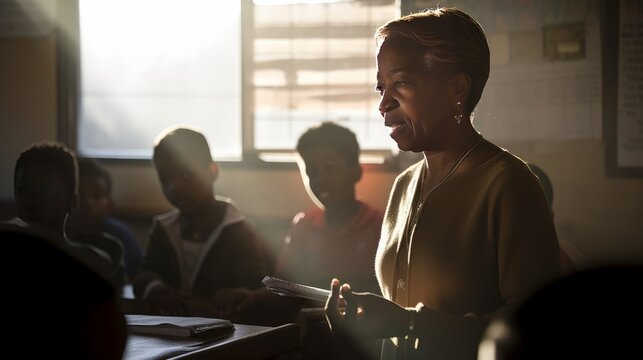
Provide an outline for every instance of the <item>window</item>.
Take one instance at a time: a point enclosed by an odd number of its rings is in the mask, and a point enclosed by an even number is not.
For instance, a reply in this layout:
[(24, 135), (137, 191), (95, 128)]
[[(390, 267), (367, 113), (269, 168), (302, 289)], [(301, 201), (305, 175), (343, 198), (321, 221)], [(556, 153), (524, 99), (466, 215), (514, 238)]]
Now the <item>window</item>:
[(299, 136), (309, 127), (326, 120), (336, 121), (352, 129), (357, 135), (359, 143), (364, 150), (392, 150), (392, 143), (382, 124), (382, 120), (378, 111), (379, 95), (374, 91), (375, 75), (375, 46), (373, 35), (376, 28), (395, 16), (395, 1), (348, 1), (275, 5), (273, 1), (255, 1), (254, 13), (253, 68), (254, 104), (254, 142), (256, 151), (293, 149)]
[[(117, 158), (150, 158), (154, 137), (164, 128), (181, 122), (202, 128), (211, 145), (216, 160), (240, 160), (244, 155), (259, 156), (269, 153), (292, 152), (301, 133), (311, 126), (326, 120), (336, 121), (352, 129), (366, 152), (388, 152), (395, 147), (383, 127), (377, 108), (379, 97), (375, 91), (375, 46), (372, 36), (377, 26), (396, 16), (395, 0), (361, 1), (313, 1), (297, 3), (293, 1), (243, 0), (252, 16), (241, 17), (241, 1), (177, 0), (127, 0), (109, 1), (79, 0), (80, 57), (81, 69), (77, 139), (79, 153), (86, 156)], [(250, 30), (246, 37), (248, 46), (242, 46), (241, 28)], [(242, 69), (242, 48), (248, 65)], [(242, 17), (250, 23), (242, 25)]]
[(111, 0), (107, 1), (79, 0), (80, 55), (81, 71), (78, 128), (78, 147), (80, 154), (88, 156), (118, 158), (150, 158), (154, 139), (164, 128), (179, 123), (186, 123), (202, 129), (212, 144), (213, 154), (217, 159), (240, 159), (242, 154), (241, 133), (241, 64), (240, 3), (236, 1), (186, 0)]

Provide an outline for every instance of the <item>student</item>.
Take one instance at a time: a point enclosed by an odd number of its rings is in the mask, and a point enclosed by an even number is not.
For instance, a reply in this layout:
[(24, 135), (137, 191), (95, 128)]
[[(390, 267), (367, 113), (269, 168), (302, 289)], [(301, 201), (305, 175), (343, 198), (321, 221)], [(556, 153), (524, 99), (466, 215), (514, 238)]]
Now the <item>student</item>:
[(70, 212), (77, 206), (77, 163), (75, 155), (65, 145), (57, 143), (39, 143), (30, 147), (20, 154), (15, 164), (14, 179), (14, 193), (16, 209), (18, 217), (12, 222), (25, 226), (46, 229), (68, 245), (75, 247), (93, 257), (105, 276), (109, 279), (116, 288), (121, 288), (124, 281), (124, 269), (122, 263), (123, 252), (122, 246), (116, 239), (98, 234), (91, 235), (67, 234), (67, 223)]
[(30, 268), (20, 270), (13, 261), (3, 261), (1, 265), (3, 274), (9, 274), (3, 284), (9, 291), (3, 301), (4, 308), (3, 323), (6, 328), (2, 341), (26, 358), (79, 359), (121, 359), (126, 343), (126, 331), (125, 320), (119, 304), (119, 294), (104, 277), (97, 272), (95, 259), (61, 241), (58, 234), (43, 227), (26, 227), (15, 224), (1, 224), (0, 229), (0, 239), (6, 254), (16, 254), (29, 260), (22, 265)]
[[(329, 278), (336, 277), (351, 279), (357, 289), (379, 293), (374, 270), (375, 255), (379, 239), (383, 215), (379, 210), (356, 198), (355, 187), (363, 172), (358, 161), (360, 150), (355, 134), (347, 128), (331, 122), (325, 122), (320, 125), (309, 129), (298, 139), (297, 150), (300, 156), (299, 166), (302, 178), (310, 196), (317, 206), (296, 215), (275, 270), (276, 277), (316, 287), (325, 287)], [(302, 306), (308, 308), (296, 321), (302, 325), (302, 354), (305, 359), (343, 359), (370, 358), (377, 350), (377, 342), (371, 342), (355, 345), (330, 335), (322, 313), (312, 310), (323, 305), (268, 294), (264, 288), (254, 292), (237, 293), (237, 298), (229, 302), (234, 305), (224, 311), (253, 311), (257, 313), (270, 313), (273, 317), (267, 324), (274, 325), (295, 320), (292, 316)]]
[(350, 284), (341, 284), (340, 279), (329, 279), (331, 294), (327, 300), (326, 314), (333, 332), (364, 338), (385, 338), (382, 357), (388, 359), (475, 359), (483, 330), (494, 314), (509, 307), (560, 275), (559, 247), (551, 213), (538, 180), (522, 160), (484, 138), (473, 126), (471, 116), (480, 98), (489, 75), (490, 54), (486, 36), (481, 26), (467, 14), (455, 8), (438, 8), (405, 16), (388, 22), (376, 31), (377, 55), (377, 90), (381, 97), (379, 107), (383, 125), (390, 129), (390, 135), (401, 150), (423, 153), (424, 159), (408, 168), (397, 177), (390, 194), (375, 263), (378, 279), (383, 296), (353, 292)]
[(356, 198), (355, 186), (361, 178), (362, 172), (359, 162), (360, 149), (354, 133), (347, 128), (331, 122), (327, 122), (309, 129), (298, 139), (297, 150), (300, 156), (299, 164), (301, 175), (310, 196), (317, 206), (296, 215), (277, 265), (275, 273), (278, 277), (312, 286), (325, 288), (330, 278), (337, 277), (349, 279), (356, 289), (379, 293), (379, 287), (375, 276), (374, 263), (382, 223), (383, 213)]
[[(297, 149), (300, 159), (298, 163), (301, 175), (311, 199), (315, 202), (316, 206), (296, 215), (276, 265), (275, 276), (283, 279), (317, 287), (325, 287), (329, 277), (340, 276), (352, 279), (357, 286), (365, 291), (379, 292), (373, 266), (383, 217), (382, 212), (356, 198), (355, 189), (356, 183), (361, 179), (362, 171), (359, 162), (360, 149), (355, 134), (349, 129), (332, 122), (326, 122), (307, 130), (298, 140)], [(253, 295), (249, 293), (237, 295), (237, 302), (231, 301), (242, 309), (257, 301), (254, 296), (260, 296), (259, 301), (266, 301), (264, 291), (258, 291)], [(232, 307), (225, 311), (234, 311)]]
[(79, 176), (79, 205), (70, 218), (71, 230), (80, 234), (101, 234), (105, 233), (115, 238), (122, 244), (124, 251), (124, 262), (127, 278), (131, 281), (138, 273), (142, 258), (142, 249), (130, 228), (120, 220), (111, 217), (114, 206), (111, 196), (112, 182), (110, 174), (95, 161), (88, 158), (78, 158)]
[[(374, 270), (375, 257), (384, 213), (357, 199), (354, 188), (363, 175), (359, 160), (360, 149), (355, 134), (347, 128), (331, 122), (325, 122), (318, 126), (308, 129), (298, 140), (297, 149), (300, 159), (298, 163), (305, 186), (316, 206), (296, 215), (275, 272), (278, 277), (308, 285), (324, 288), (330, 278), (346, 278), (358, 290), (380, 293)], [(377, 351), (377, 342), (373, 341), (356, 346), (330, 334), (321, 314), (309, 313), (303, 318), (305, 330), (302, 345), (303, 356), (308, 359), (349, 359), (372, 358)]]
[[(530, 169), (538, 179), (541, 185), (553, 217), (553, 203), (554, 195), (552, 182), (544, 170), (538, 166), (532, 163), (527, 163)], [(568, 274), (576, 270), (575, 264), (571, 257), (568, 254), (567, 250), (573, 250), (577, 255), (579, 251), (578, 249), (570, 243), (559, 240), (560, 246), (560, 250), (561, 270), (562, 274)]]
[(643, 277), (643, 266), (640, 262), (632, 264), (618, 263), (583, 269), (558, 279), (544, 286), (512, 309), (496, 316), (487, 328), (478, 350), (478, 360), (523, 360), (555, 358), (560, 359), (639, 359), (643, 358), (643, 350), (639, 344), (643, 331), (638, 326), (642, 318), (639, 311), (643, 296), (638, 285)]
[(242, 213), (228, 200), (215, 195), (213, 185), (218, 173), (218, 166), (212, 160), (208, 144), (203, 134), (196, 130), (184, 127), (175, 127), (164, 130), (155, 141), (153, 160), (165, 197), (176, 209), (154, 218), (140, 274), (134, 283), (134, 291), (136, 298), (145, 300), (153, 312), (184, 315), (208, 314), (228, 292), (238, 288), (254, 289), (260, 286), (264, 271), (259, 238)]

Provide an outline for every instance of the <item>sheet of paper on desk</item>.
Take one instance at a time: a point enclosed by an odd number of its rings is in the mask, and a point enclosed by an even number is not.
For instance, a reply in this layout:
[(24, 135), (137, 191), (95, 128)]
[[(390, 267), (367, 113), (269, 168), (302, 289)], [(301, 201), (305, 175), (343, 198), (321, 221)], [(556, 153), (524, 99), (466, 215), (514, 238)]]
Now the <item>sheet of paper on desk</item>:
[(234, 331), (234, 326), (229, 320), (212, 318), (196, 317), (163, 316), (141, 315), (126, 315), (127, 327), (129, 332), (141, 334), (160, 335), (183, 337), (204, 337), (215, 336), (228, 334)]
[(278, 295), (302, 298), (325, 302), (330, 294), (329, 290), (318, 288), (296, 283), (273, 277), (265, 276), (261, 282), (266, 286), (267, 290)]

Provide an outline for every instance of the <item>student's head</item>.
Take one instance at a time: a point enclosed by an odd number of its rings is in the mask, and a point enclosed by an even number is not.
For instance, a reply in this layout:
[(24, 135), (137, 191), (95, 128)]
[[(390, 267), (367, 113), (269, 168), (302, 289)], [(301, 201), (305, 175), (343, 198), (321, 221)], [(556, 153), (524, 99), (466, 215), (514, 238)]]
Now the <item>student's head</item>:
[(113, 202), (111, 196), (111, 175), (95, 161), (88, 158), (78, 158), (79, 187), (79, 203), (78, 210), (88, 219), (92, 219), (97, 221), (101, 221), (110, 215), (113, 209)]
[[(0, 239), (6, 254), (27, 254), (29, 259), (29, 271), (17, 271), (14, 262), (4, 261), (0, 266), (0, 271), (5, 274), (12, 274), (4, 279), (3, 285), (17, 295), (5, 298), (2, 304), (10, 309), (4, 317), (5, 323), (11, 323), (12, 331), (3, 337), (3, 341), (24, 349), (34, 358), (91, 359), (122, 359), (126, 339), (126, 326), (119, 299), (112, 286), (96, 269), (93, 259), (84, 257), (82, 253), (60, 241), (50, 233), (31, 228), (16, 227), (5, 224), (0, 226)], [(39, 337), (38, 345), (34, 347), (32, 336), (25, 335), (32, 332), (35, 328), (46, 324), (52, 327), (45, 336)], [(33, 306), (35, 299), (43, 299), (43, 295), (46, 299), (42, 306)]]
[(642, 358), (643, 352), (640, 343), (640, 331), (632, 328), (633, 324), (639, 324), (640, 315), (638, 315), (643, 296), (638, 286), (643, 276), (643, 266), (639, 262), (632, 264), (616, 264), (584, 269), (557, 279), (546, 285), (522, 301), (517, 302), (503, 312), (496, 315), (487, 328), (479, 346), (478, 359), (483, 360), (545, 359), (550, 358)]
[(207, 202), (212, 200), (214, 191), (213, 184), (218, 173), (218, 168), (212, 160), (210, 150), (206, 139), (202, 133), (195, 129), (183, 126), (169, 128), (163, 131), (157, 138), (154, 149), (153, 159), (165, 196), (171, 204), (183, 211), (188, 212), (194, 211)]
[(325, 122), (318, 126), (309, 129), (298, 139), (297, 150), (301, 159), (299, 163), (302, 177), (311, 197), (320, 207), (325, 208), (342, 205), (355, 200), (354, 186), (360, 180), (362, 172), (359, 162), (360, 149), (355, 134), (347, 128), (331, 122)]
[(14, 193), (17, 215), (31, 226), (35, 224), (48, 227), (55, 230), (62, 229), (65, 219), (70, 210), (76, 206), (77, 196), (77, 165), (75, 156), (71, 150), (61, 143), (38, 143), (30, 147), (20, 154), (15, 164), (14, 177)]

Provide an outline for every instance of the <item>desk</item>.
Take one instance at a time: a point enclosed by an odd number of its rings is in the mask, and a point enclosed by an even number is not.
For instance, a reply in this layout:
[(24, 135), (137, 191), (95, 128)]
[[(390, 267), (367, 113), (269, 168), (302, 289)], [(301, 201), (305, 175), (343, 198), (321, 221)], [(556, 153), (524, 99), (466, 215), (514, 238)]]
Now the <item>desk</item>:
[(129, 334), (127, 344), (123, 358), (124, 360), (144, 359), (264, 359), (295, 350), (299, 348), (299, 328), (293, 324), (287, 324), (275, 327), (269, 327), (249, 325), (235, 324), (235, 332), (228, 337), (209, 342), (205, 342), (199, 339), (183, 339), (145, 336), (137, 334)]

